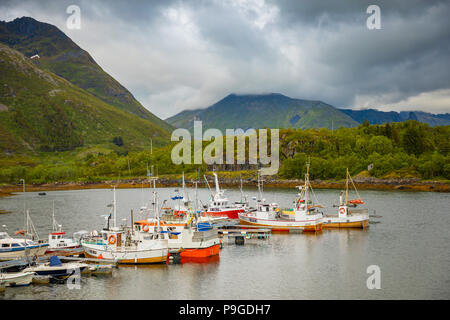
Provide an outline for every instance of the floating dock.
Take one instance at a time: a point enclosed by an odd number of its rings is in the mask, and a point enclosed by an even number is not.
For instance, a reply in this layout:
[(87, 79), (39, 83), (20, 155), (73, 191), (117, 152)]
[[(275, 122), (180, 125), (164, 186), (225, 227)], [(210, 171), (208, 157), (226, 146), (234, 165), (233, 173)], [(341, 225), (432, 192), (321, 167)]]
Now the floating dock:
[(226, 237), (229, 242), (234, 240), (235, 245), (242, 245), (245, 243), (245, 239), (249, 240), (252, 239), (258, 239), (265, 240), (270, 238), (271, 233), (271, 229), (267, 228), (241, 228), (244, 226), (238, 225), (232, 225), (228, 226), (225, 226), (216, 230), (221, 238)]

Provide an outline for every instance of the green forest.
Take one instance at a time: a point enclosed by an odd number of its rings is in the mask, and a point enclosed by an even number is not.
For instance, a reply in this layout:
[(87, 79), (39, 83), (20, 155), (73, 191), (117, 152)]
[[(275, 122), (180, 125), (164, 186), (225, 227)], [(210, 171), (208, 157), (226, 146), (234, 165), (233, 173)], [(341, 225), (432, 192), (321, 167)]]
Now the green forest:
[[(280, 129), (280, 168), (277, 177), (285, 179), (296, 178), (303, 179), (305, 171), (305, 164), (309, 160), (311, 164), (310, 174), (312, 179), (335, 180), (344, 178), (348, 167), (352, 176), (384, 178), (409, 178), (450, 180), (450, 126), (440, 126), (434, 127), (415, 121), (378, 125), (370, 125), (366, 122), (354, 128), (342, 128), (332, 131), (328, 129)], [(175, 143), (151, 150), (129, 152), (123, 148), (124, 140), (118, 136), (110, 143), (116, 148), (79, 148), (70, 151), (41, 153), (33, 157), (4, 157), (0, 159), (0, 183), (18, 183), (20, 179), (24, 179), (29, 183), (39, 184), (60, 181), (69, 181), (73, 182), (139, 178), (145, 177), (153, 168), (153, 174), (164, 175), (186, 173), (197, 176), (198, 168), (202, 172), (212, 169), (206, 165), (174, 165), (171, 160), (171, 150)], [(236, 165), (226, 170), (249, 170), (253, 174), (258, 167), (244, 167)]]

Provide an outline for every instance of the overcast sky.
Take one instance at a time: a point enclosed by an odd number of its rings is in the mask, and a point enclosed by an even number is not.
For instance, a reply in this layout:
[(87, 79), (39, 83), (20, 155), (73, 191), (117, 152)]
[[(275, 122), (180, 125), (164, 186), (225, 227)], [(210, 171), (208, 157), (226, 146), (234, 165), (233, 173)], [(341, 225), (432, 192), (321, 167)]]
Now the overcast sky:
[[(164, 119), (186, 109), (207, 107), (230, 93), (281, 93), (294, 98), (320, 100), (340, 108), (358, 109), (372, 107), (382, 110), (421, 110), (435, 113), (450, 112), (450, 1), (413, 0), (397, 1), (282, 0), (126, 1), (72, 1), (24, 0), (18, 1), (0, 0), (0, 20), (10, 21), (17, 17), (28, 16), (57, 26), (81, 47), (90, 53), (99, 65), (129, 90), (150, 111)], [(81, 8), (81, 30), (69, 30), (66, 25), (67, 16), (66, 9), (72, 3)], [(365, 12), (370, 4), (377, 4), (381, 10), (381, 30), (369, 30), (365, 23), (370, 14)]]

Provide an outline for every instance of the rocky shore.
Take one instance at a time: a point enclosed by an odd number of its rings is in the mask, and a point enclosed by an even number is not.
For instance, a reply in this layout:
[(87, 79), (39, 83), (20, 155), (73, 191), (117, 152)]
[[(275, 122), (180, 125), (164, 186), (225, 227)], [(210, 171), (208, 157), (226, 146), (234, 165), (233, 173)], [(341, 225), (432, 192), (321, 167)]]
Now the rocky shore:
[[(450, 192), (450, 184), (446, 181), (423, 181), (417, 178), (407, 179), (388, 179), (366, 178), (355, 178), (354, 181), (358, 189), (363, 190), (393, 190), (416, 191), (443, 192)], [(60, 182), (37, 185), (26, 185), (26, 191), (33, 192), (40, 191), (63, 190), (93, 189), (110, 188), (114, 185), (118, 188), (135, 188), (148, 187), (149, 184), (147, 179), (126, 179), (96, 182)], [(304, 181), (299, 179), (281, 179), (269, 176), (264, 178), (264, 187), (289, 188), (293, 188), (304, 183)], [(314, 189), (341, 189), (345, 188), (345, 180), (335, 181), (312, 180), (311, 183)], [(161, 187), (171, 187), (180, 186), (180, 177), (174, 176), (168, 177), (160, 177), (156, 184)], [(22, 185), (4, 185), (0, 187), (0, 196), (9, 196), (16, 192), (22, 192)], [(240, 184), (240, 178), (220, 178), (221, 186), (228, 187), (238, 187)], [(257, 179), (243, 179), (243, 186), (257, 186)], [(187, 186), (191, 186), (191, 181), (186, 179)], [(200, 185), (204, 184), (202, 180)]]

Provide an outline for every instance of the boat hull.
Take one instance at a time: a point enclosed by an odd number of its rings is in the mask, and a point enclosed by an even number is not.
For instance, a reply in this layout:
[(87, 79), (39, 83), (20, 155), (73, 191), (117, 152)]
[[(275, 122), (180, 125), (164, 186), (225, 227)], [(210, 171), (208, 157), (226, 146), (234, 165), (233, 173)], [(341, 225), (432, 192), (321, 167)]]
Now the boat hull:
[(327, 229), (328, 228), (361, 228), (365, 228), (369, 227), (369, 219), (360, 219), (350, 220), (346, 219), (340, 220), (337, 218), (324, 217), (324, 219), (323, 228)]
[[(118, 264), (151, 264), (162, 263), (166, 263), (167, 257), (167, 255), (159, 255), (155, 257), (139, 258), (132, 258), (128, 259), (124, 258), (119, 258)], [(94, 256), (94, 255), (89, 254), (85, 253), (86, 258), (98, 258), (98, 256)], [(115, 259), (112, 257), (108, 258), (104, 256), (106, 255), (101, 254), (104, 259)]]
[(238, 218), (240, 219), (240, 224), (243, 225), (255, 226), (269, 228), (273, 231), (288, 232), (292, 229), (302, 230), (304, 232), (317, 232), (322, 230), (323, 223), (321, 218), (316, 220), (306, 221), (278, 220), (269, 220), (252, 217), (242, 215)]
[(45, 253), (47, 255), (69, 256), (74, 255), (78, 255), (83, 253), (83, 249), (81, 245), (77, 246), (75, 246), (63, 248), (48, 248)]
[(117, 260), (117, 264), (147, 264), (166, 263), (168, 255), (168, 248), (158, 248), (143, 250), (119, 250), (115, 251), (110, 249), (106, 251), (103, 246), (95, 246), (83, 245), (84, 250), (84, 254), (86, 258), (97, 258), (104, 259)]
[(39, 276), (49, 276), (53, 278), (63, 279), (68, 277), (74, 274), (79, 270), (80, 274), (87, 266), (86, 264), (74, 263), (66, 263), (61, 265), (56, 266), (42, 265), (34, 266), (24, 269), (25, 272), (33, 272)]
[(24, 248), (16, 248), (13, 250), (4, 251), (0, 251), (0, 261), (11, 260), (19, 259), (22, 258), (26, 258), (24, 257), (29, 256), (31, 257), (35, 255), (40, 256), (44, 255), (48, 247), (48, 243), (47, 245), (43, 244), (45, 245), (39, 245), (30, 247)]
[(9, 287), (22, 286), (27, 286), (32, 282), (34, 274), (34, 272), (21, 272), (17, 273), (12, 273), (0, 274), (0, 282), (2, 282), (5, 286)]
[(180, 257), (183, 258), (204, 258), (212, 256), (218, 255), (220, 251), (220, 244), (215, 244), (211, 246), (206, 248), (192, 248), (182, 249), (180, 253)]
[(205, 217), (206, 216), (217, 217), (225, 217), (229, 219), (239, 219), (239, 214), (244, 212), (244, 209), (232, 209), (234, 210), (215, 211), (208, 211), (204, 212)]

